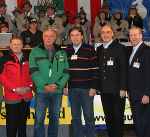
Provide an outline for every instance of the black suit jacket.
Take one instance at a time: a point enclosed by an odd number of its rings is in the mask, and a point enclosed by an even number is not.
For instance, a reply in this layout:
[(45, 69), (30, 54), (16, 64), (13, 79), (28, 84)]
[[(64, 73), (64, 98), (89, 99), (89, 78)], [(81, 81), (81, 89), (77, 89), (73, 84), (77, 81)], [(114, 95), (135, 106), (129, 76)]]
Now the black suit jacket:
[[(120, 93), (120, 90), (127, 90), (127, 55), (125, 46), (116, 42), (113, 41), (109, 46), (107, 49), (104, 49), (102, 44), (101, 46), (97, 48), (97, 54), (99, 62), (99, 67), (100, 67), (99, 71), (100, 73), (100, 77), (99, 86), (100, 92), (105, 93)], [(108, 61), (111, 59), (113, 61), (113, 65), (108, 65)]]
[[(138, 101), (139, 100), (140, 102), (144, 94), (150, 96), (150, 47), (149, 47), (143, 43), (142, 43), (136, 52), (131, 62), (131, 63), (128, 68), (128, 91), (131, 98)], [(137, 62), (140, 64), (139, 68), (134, 67), (134, 63)]]

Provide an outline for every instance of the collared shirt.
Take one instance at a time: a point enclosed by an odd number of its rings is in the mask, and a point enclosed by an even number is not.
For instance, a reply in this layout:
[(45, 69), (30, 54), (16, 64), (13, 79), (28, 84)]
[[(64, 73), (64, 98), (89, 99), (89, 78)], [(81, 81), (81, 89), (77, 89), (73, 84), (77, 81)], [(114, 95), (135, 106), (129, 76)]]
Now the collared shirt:
[(31, 12), (26, 13), (26, 11), (24, 14), (29, 17), (31, 14)]
[(106, 49), (110, 46), (109, 45), (114, 41), (112, 40), (106, 44), (103, 44), (104, 49)]
[(51, 49), (50, 49), (45, 46), (44, 46), (46, 50), (50, 56), (51, 58), (54, 54), (54, 50), (55, 51), (54, 47)]
[(19, 61), (21, 61), (23, 53), (21, 51), (20, 55), (17, 55), (15, 54), (17, 57)]
[(130, 56), (129, 60), (129, 64), (131, 64), (131, 62), (136, 52), (140, 46), (143, 42), (144, 41), (141, 42), (137, 45), (133, 47), (133, 50)]
[(49, 16), (49, 18), (52, 18), (52, 21), (54, 19), (55, 15), (51, 15), (53, 16)]
[(76, 54), (78, 50), (81, 46), (82, 44), (82, 43), (77, 47), (73, 45), (73, 47), (75, 51)]

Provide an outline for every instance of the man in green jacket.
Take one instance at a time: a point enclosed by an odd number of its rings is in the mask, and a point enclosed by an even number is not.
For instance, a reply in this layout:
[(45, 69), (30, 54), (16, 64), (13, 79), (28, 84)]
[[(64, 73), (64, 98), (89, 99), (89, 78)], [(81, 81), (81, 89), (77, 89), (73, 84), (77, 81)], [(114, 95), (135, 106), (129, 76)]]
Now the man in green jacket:
[(49, 119), (50, 119), (48, 131), (48, 137), (56, 137), (58, 136), (59, 116), (60, 109), (62, 102), (62, 90), (65, 86), (69, 78), (69, 66), (66, 53), (62, 50), (54, 43), (56, 39), (56, 31), (51, 28), (47, 28), (49, 29), (44, 30), (43, 35), (43, 43), (42, 43), (33, 49), (32, 50), (29, 59), (29, 65), (30, 75), (34, 83), (36, 88), (35, 91), (35, 118), (34, 133), (34, 137), (45, 137), (45, 132), (44, 123), (47, 106), (48, 104), (49, 106)]

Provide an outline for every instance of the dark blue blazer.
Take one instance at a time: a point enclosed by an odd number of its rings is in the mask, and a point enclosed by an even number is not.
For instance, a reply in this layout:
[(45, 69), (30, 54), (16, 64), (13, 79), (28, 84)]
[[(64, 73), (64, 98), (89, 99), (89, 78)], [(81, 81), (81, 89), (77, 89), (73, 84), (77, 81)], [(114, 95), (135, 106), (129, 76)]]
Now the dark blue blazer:
[[(138, 101), (142, 101), (141, 100), (144, 94), (145, 95), (150, 96), (150, 47), (149, 47), (143, 43), (142, 43), (136, 52), (131, 62), (131, 63), (128, 68), (128, 91), (131, 98)], [(134, 63), (137, 62), (139, 63), (139, 69), (138, 67), (134, 67)]]

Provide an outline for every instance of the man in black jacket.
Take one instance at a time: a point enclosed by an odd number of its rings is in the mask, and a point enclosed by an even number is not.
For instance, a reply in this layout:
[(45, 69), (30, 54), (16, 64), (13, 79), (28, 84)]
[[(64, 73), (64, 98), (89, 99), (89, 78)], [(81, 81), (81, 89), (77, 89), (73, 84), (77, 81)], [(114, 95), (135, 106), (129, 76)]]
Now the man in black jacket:
[(132, 27), (129, 31), (129, 35), (131, 43), (133, 46), (133, 50), (129, 58), (128, 80), (128, 89), (130, 102), (133, 118), (134, 123), (137, 136), (138, 137), (150, 137), (150, 129), (149, 131), (150, 123), (150, 117), (149, 119), (150, 113), (150, 102), (149, 104), (150, 98), (149, 100), (150, 92), (150, 50), (148, 46), (143, 43), (142, 38), (142, 32), (140, 28), (136, 27)]
[(106, 117), (106, 124), (109, 137), (123, 137), (123, 120), (125, 104), (126, 87), (127, 79), (127, 60), (125, 47), (122, 45), (113, 41), (112, 36), (113, 38), (113, 33), (112, 28), (106, 25), (107, 26), (102, 27), (101, 32), (101, 37), (103, 41), (103, 44), (97, 49), (97, 53), (99, 61), (99, 67), (100, 79), (99, 86), (100, 84), (99, 90), (101, 94), (101, 98), (103, 107), (104, 113)]

